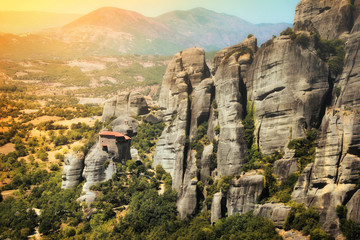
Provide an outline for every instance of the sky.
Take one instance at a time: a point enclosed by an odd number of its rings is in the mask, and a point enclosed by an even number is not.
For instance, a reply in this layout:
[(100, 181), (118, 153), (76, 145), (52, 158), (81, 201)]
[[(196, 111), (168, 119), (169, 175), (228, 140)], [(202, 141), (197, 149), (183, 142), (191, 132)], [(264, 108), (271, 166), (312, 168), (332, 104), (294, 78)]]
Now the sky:
[(135, 11), (149, 17), (154, 17), (173, 10), (187, 10), (198, 7), (201, 7), (218, 12), (236, 16), (253, 23), (272, 23), (285, 22), (292, 23), (294, 18), (296, 4), (301, 0), (0, 0), (0, 11), (41, 11), (61, 13), (75, 13), (86, 14), (101, 7), (110, 6)]

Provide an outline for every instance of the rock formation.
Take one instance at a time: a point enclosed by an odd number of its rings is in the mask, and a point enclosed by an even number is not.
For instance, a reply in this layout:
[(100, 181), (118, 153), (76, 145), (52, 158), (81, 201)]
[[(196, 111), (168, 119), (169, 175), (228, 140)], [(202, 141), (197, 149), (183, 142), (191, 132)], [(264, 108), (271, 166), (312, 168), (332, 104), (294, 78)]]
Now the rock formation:
[(283, 151), (290, 139), (301, 138), (305, 136), (305, 130), (317, 126), (321, 120), (321, 106), (324, 104), (329, 87), (328, 79), (329, 71), (325, 63), (310, 49), (304, 48), (292, 40), (287, 36), (284, 36), (271, 40), (260, 48), (247, 74), (248, 99), (253, 103), (256, 109), (256, 134), (259, 147), (264, 154), (271, 154), (276, 150)]
[[(250, 37), (240, 44), (222, 50), (215, 54), (211, 78), (204, 60), (204, 52), (196, 48), (186, 50), (174, 56), (166, 72), (160, 94), (160, 105), (163, 110), (164, 118), (168, 123), (158, 143), (153, 165), (161, 164), (173, 177), (173, 186), (179, 193), (178, 209), (182, 218), (199, 210), (197, 204), (201, 195), (196, 183), (206, 183), (210, 177), (215, 181), (225, 176), (233, 176), (228, 193), (219, 192), (214, 195), (211, 207), (212, 223), (224, 216), (254, 210), (256, 214), (271, 218), (279, 228), (283, 225), (290, 208), (282, 204), (258, 204), (257, 201), (264, 188), (264, 176), (240, 172), (247, 160), (248, 150), (244, 138), (245, 129), (242, 123), (247, 113), (247, 104), (251, 103), (255, 111), (255, 143), (264, 155), (269, 155), (275, 151), (284, 152), (283, 158), (274, 162), (274, 174), (283, 182), (289, 175), (300, 171), (294, 151), (287, 148), (290, 141), (294, 139), (305, 138), (308, 131), (315, 128), (318, 132), (316, 143), (316, 158), (302, 172), (292, 194), (292, 200), (318, 209), (323, 229), (335, 236), (340, 234), (339, 223), (335, 209), (340, 204), (348, 207), (348, 218), (359, 223), (359, 192), (356, 187), (359, 180), (360, 160), (360, 81), (359, 77), (360, 65), (359, 49), (360, 29), (360, 0), (338, 0), (303, 0), (297, 5), (294, 27), (295, 33), (305, 35), (309, 44), (304, 44), (290, 36), (281, 36), (270, 40), (257, 49), (256, 37)], [(319, 56), (317, 36), (324, 39), (343, 38), (346, 42), (344, 67), (342, 73), (337, 76), (331, 71), (329, 60)], [(207, 142), (198, 138), (200, 125), (207, 122)], [(199, 140), (204, 147), (199, 150), (196, 144)]]
[(219, 143), (217, 155), (218, 165), (218, 173), (222, 176), (237, 174), (244, 162), (247, 151), (246, 145), (243, 138), (243, 127), (241, 121), (243, 119), (247, 103), (246, 98), (245, 73), (252, 61), (253, 56), (257, 49), (257, 41), (255, 37), (251, 37), (238, 45), (221, 50), (214, 58), (215, 83), (216, 93), (216, 100), (218, 111), (218, 118), (220, 129)]
[[(202, 49), (196, 48), (192, 48), (176, 54), (171, 61), (166, 71), (160, 93), (159, 102), (159, 106), (164, 109), (164, 119), (170, 122), (165, 129), (158, 142), (153, 165), (161, 164), (165, 170), (169, 172), (173, 179), (173, 185), (177, 190), (181, 186), (184, 173), (185, 158), (189, 149), (186, 143), (190, 130), (190, 120), (192, 115), (200, 117), (205, 115), (199, 112), (203, 110), (204, 106), (198, 106), (198, 112), (191, 111), (191, 104), (190, 95), (197, 86), (207, 93), (211, 87), (212, 82), (206, 81), (203, 84), (202, 81), (210, 76), (209, 70), (205, 63), (205, 53)], [(209, 104), (206, 108), (210, 109), (210, 99), (206, 100), (201, 99)], [(199, 123), (195, 121), (195, 116), (193, 130)], [(196, 90), (194, 91), (203, 96), (202, 91)]]
[(264, 189), (264, 176), (260, 175), (248, 175), (250, 176), (245, 176), (239, 179), (233, 179), (230, 186), (227, 196), (227, 209), (229, 216), (230, 216), (236, 213), (246, 213), (255, 209), (260, 195)]
[[(308, 206), (314, 206), (318, 208), (320, 212), (320, 220), (325, 230), (335, 235), (339, 235), (339, 221), (334, 210), (340, 204), (348, 206), (350, 210), (348, 214), (349, 218), (357, 221), (358, 211), (354, 204), (358, 199), (358, 194), (353, 194), (357, 191), (356, 184), (359, 178), (360, 162), (360, 157), (359, 144), (360, 140), (359, 115), (360, 103), (359, 99), (360, 95), (359, 89), (360, 81), (359, 77), (360, 63), (360, 56), (358, 52), (360, 45), (358, 24), (360, 23), (359, 14), (360, 8), (358, 0), (356, 0), (351, 7), (351, 15), (347, 10), (350, 4), (350, 1), (320, 1), (331, 5), (331, 8), (327, 7), (329, 11), (327, 16), (336, 21), (327, 22), (323, 19), (313, 16), (316, 14), (310, 12), (309, 19), (314, 22), (320, 21), (315, 26), (323, 38), (329, 38), (340, 36), (343, 32), (348, 33), (346, 37), (346, 55), (342, 74), (338, 78), (334, 88), (340, 92), (334, 93), (332, 97), (334, 100), (332, 106), (328, 107), (320, 127), (315, 162), (307, 167), (301, 175), (293, 193), (292, 198), (296, 201), (304, 203)], [(303, 1), (298, 6), (297, 13), (305, 11), (302, 6), (309, 4), (310, 1)], [(300, 19), (302, 16), (298, 16), (294, 19)]]
[[(268, 217), (281, 228), (291, 208), (281, 203), (259, 204), (260, 195), (267, 189), (265, 175), (262, 170), (243, 172), (250, 151), (244, 138), (246, 130), (242, 122), (248, 113), (247, 105), (255, 109), (255, 143), (263, 155), (269, 155), (276, 151), (284, 153), (281, 159), (267, 164), (273, 164), (274, 173), (281, 182), (295, 172), (300, 175), (291, 196), (292, 200), (308, 207), (314, 207), (319, 211), (322, 228), (334, 236), (340, 235), (339, 220), (334, 209), (341, 204), (348, 207), (348, 219), (360, 223), (359, 201), (360, 139), (360, 0), (341, 0), (337, 1), (323, 0), (302, 0), (297, 7), (294, 26), (295, 34), (301, 33), (308, 40), (308, 44), (302, 44), (292, 36), (281, 36), (270, 40), (258, 49), (256, 38), (251, 36), (241, 43), (221, 50), (215, 56), (211, 73), (205, 62), (205, 52), (198, 48), (186, 49), (173, 57), (165, 73), (158, 103), (163, 112), (158, 116), (149, 115), (144, 119), (149, 122), (165, 121), (166, 126), (157, 144), (153, 162), (154, 167), (159, 164), (172, 175), (173, 187), (179, 192), (177, 205), (180, 217), (184, 218), (210, 206), (206, 200), (211, 200), (211, 221), (215, 222), (226, 214), (230, 215), (252, 211), (257, 215)], [(123, 162), (131, 156), (110, 155), (97, 143), (85, 158), (84, 169), (80, 158), (70, 157), (64, 170), (64, 187), (75, 186), (80, 179), (77, 173), (81, 172), (86, 180), (84, 189), (87, 193), (83, 198), (90, 202), (95, 196), (89, 189), (92, 184), (109, 179), (115, 171), (115, 163)], [(122, 93), (105, 103), (103, 120), (118, 117), (112, 124), (114, 130), (131, 135), (136, 133), (137, 121), (127, 116), (147, 113), (147, 105), (142, 97), (134, 93)], [(332, 72), (329, 59), (319, 57), (317, 36), (326, 39), (341, 37), (346, 41), (344, 67), (342, 73), (337, 76)], [(291, 140), (307, 137), (306, 133), (312, 129), (317, 129), (316, 151), (314, 160), (303, 169), (299, 167), (299, 159), (294, 150), (287, 149)], [(214, 183), (223, 185), (210, 194), (206, 187)], [(137, 153), (133, 150), (134, 159)]]
[(77, 153), (73, 152), (65, 156), (65, 160), (64, 161), (65, 165), (63, 169), (62, 176), (62, 180), (63, 180), (62, 184), (62, 188), (67, 189), (73, 188), (77, 186), (82, 180), (82, 172), (84, 168), (84, 157), (83, 153)]
[[(335, 1), (331, 0), (301, 0), (296, 9), (296, 13), (294, 23), (294, 30), (299, 31), (311, 31), (315, 30), (319, 32), (321, 36), (325, 38), (330, 39), (338, 38), (341, 34), (345, 33), (349, 33), (351, 31), (353, 19), (352, 20), (353, 11), (351, 1), (347, 0), (339, 0)], [(357, 0), (354, 2), (358, 2)]]
[(254, 215), (259, 215), (267, 218), (272, 220), (277, 227), (282, 228), (289, 213), (291, 209), (292, 208), (283, 204), (279, 204), (265, 203), (267, 204), (259, 205), (254, 211)]
[(106, 121), (112, 117), (127, 116), (132, 116), (143, 115), (149, 112), (147, 103), (144, 97), (140, 93), (136, 92), (121, 92), (116, 96), (110, 99), (105, 102), (104, 107), (102, 118), (102, 121)]

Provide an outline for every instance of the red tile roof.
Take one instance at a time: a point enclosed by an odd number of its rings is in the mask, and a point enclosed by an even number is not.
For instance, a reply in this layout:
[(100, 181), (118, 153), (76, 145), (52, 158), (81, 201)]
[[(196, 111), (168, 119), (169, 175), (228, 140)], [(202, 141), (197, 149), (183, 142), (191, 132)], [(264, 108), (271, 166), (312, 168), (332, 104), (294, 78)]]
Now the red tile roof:
[(98, 134), (101, 136), (107, 136), (122, 137), (126, 139), (126, 140), (130, 140), (131, 138), (128, 136), (124, 134), (118, 133), (120, 132), (107, 131), (103, 131)]

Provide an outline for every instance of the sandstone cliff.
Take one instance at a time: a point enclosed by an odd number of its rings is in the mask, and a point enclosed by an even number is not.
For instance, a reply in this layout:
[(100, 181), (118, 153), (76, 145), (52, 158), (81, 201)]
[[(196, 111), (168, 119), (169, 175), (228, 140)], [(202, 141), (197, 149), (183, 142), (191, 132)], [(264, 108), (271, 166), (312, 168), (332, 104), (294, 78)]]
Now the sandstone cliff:
[[(296, 201), (304, 203), (308, 206), (316, 206), (320, 212), (321, 221), (325, 230), (335, 235), (339, 234), (339, 221), (334, 210), (340, 204), (348, 206), (349, 210), (348, 218), (358, 221), (357, 215), (354, 204), (358, 199), (356, 184), (359, 178), (360, 163), (359, 140), (359, 99), (360, 95), (359, 86), (360, 57), (358, 50), (360, 46), (359, 37), (359, 21), (360, 1), (313, 1), (318, 5), (326, 8), (327, 13), (315, 14), (315, 9), (309, 10), (309, 1), (302, 1), (298, 6), (295, 20), (305, 18), (313, 22), (315, 27), (323, 38), (343, 37), (347, 40), (345, 49), (346, 53), (342, 74), (336, 79), (335, 88), (338, 92), (334, 91), (332, 97), (332, 104), (327, 109), (319, 129), (318, 144), (315, 161), (305, 169), (298, 182), (293, 193), (292, 198)], [(304, 17), (301, 13), (308, 11), (308, 16)]]
[[(273, 163), (273, 172), (280, 181), (285, 181), (288, 176), (294, 173), (301, 174), (291, 195), (293, 201), (304, 203), (306, 207), (316, 207), (320, 214), (320, 219), (323, 229), (335, 236), (340, 235), (339, 222), (335, 209), (340, 204), (348, 207), (348, 218), (359, 222), (359, 209), (357, 205), (360, 198), (356, 185), (359, 179), (360, 161), (360, 114), (360, 81), (359, 77), (360, 65), (359, 49), (360, 11), (360, 1), (301, 0), (297, 7), (294, 25), (294, 36), (281, 36), (270, 40), (257, 49), (256, 37), (250, 37), (243, 42), (220, 51), (215, 55), (211, 77), (205, 63), (203, 51), (196, 48), (186, 50), (174, 56), (165, 74), (160, 97), (160, 104), (168, 124), (158, 143), (153, 165), (161, 164), (173, 176), (173, 186), (179, 193), (178, 208), (181, 218), (207, 207), (201, 202), (209, 194), (206, 189), (201, 192), (199, 186), (208, 184), (209, 178), (215, 181), (225, 176), (232, 176), (227, 193), (220, 191), (211, 196), (211, 209), (213, 222), (224, 216), (254, 210), (258, 214), (269, 217), (281, 228), (290, 210), (289, 206), (268, 203), (264, 205), (258, 203), (261, 193), (266, 189), (263, 176), (241, 172), (245, 163), (249, 160), (249, 150), (244, 138), (245, 132), (243, 122), (247, 112), (247, 104), (252, 102), (255, 112), (255, 143), (264, 155), (269, 155), (276, 151), (284, 153), (283, 157)], [(323, 57), (319, 49), (319, 38), (326, 39), (342, 38), (345, 42), (345, 57), (343, 70), (335, 75), (328, 60), (333, 56)], [(299, 160), (293, 150), (288, 149), (288, 145), (292, 140), (304, 138), (310, 130), (317, 130), (315, 158), (305, 169), (299, 168)], [(203, 125), (207, 127), (205, 136), (201, 133)]]

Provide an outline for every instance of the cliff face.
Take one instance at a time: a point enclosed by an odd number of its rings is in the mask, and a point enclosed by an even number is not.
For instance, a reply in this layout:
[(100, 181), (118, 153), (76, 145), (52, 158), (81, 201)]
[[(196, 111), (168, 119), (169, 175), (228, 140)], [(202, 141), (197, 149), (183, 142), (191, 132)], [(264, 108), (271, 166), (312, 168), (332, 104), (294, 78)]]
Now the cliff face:
[(247, 152), (247, 148), (244, 140), (242, 136), (244, 131), (241, 121), (244, 117), (247, 105), (246, 96), (245, 74), (250, 64), (257, 49), (257, 41), (255, 37), (247, 38), (243, 43), (224, 49), (217, 53), (214, 58), (214, 65), (215, 77), (214, 75), (217, 108), (218, 114), (217, 120), (220, 128), (220, 134), (218, 138), (219, 143), (218, 145), (217, 160), (218, 172), (220, 176), (224, 176), (237, 174), (244, 163), (245, 157)]
[[(340, 204), (348, 206), (348, 218), (359, 223), (359, 192), (356, 187), (359, 178), (360, 162), (360, 81), (359, 77), (360, 67), (359, 45), (360, 33), (360, 1), (303, 0), (297, 6), (294, 26), (294, 30), (307, 36), (308, 42), (304, 44), (287, 36), (282, 36), (270, 40), (257, 49), (256, 37), (250, 37), (240, 44), (222, 50), (215, 54), (211, 80), (204, 58), (204, 53), (199, 49), (189, 49), (175, 55), (166, 72), (161, 90), (160, 103), (168, 123), (158, 143), (153, 165), (161, 164), (173, 176), (173, 185), (179, 194), (178, 207), (181, 217), (195, 213), (201, 205), (201, 199), (206, 198), (208, 193), (199, 189), (199, 181), (204, 184), (210, 177), (214, 180), (221, 180), (225, 176), (232, 176), (227, 193), (219, 192), (212, 197), (211, 209), (213, 222), (226, 214), (242, 213), (253, 209), (256, 213), (270, 218), (280, 227), (291, 208), (282, 204), (258, 204), (259, 197), (265, 187), (263, 175), (240, 172), (247, 161), (248, 151), (244, 138), (245, 130), (242, 123), (247, 113), (246, 105), (251, 102), (255, 110), (255, 142), (263, 154), (268, 155), (276, 151), (285, 153), (282, 159), (274, 162), (274, 173), (281, 182), (290, 174), (299, 171), (298, 161), (293, 150), (288, 149), (288, 145), (291, 140), (306, 137), (306, 132), (312, 129), (318, 130), (315, 159), (302, 172), (292, 194), (292, 200), (318, 209), (323, 229), (336, 236), (340, 233), (339, 224), (335, 209)], [(343, 38), (346, 43), (344, 65), (342, 72), (336, 77), (330, 69), (329, 59), (320, 56), (315, 31), (323, 39)], [(201, 133), (203, 126), (207, 126), (206, 141)], [(199, 142), (204, 146), (200, 149)]]
[(310, 49), (304, 48), (292, 40), (287, 35), (271, 40), (259, 50), (254, 59), (254, 61), (247, 73), (248, 99), (253, 103), (256, 108), (256, 134), (259, 147), (264, 154), (270, 154), (276, 150), (283, 151), (290, 139), (301, 138), (305, 136), (305, 130), (319, 125), (321, 118), (321, 109), (325, 101), (326, 94), (329, 89), (328, 77), (329, 71), (325, 63)]
[(317, 30), (321, 36), (328, 39), (332, 39), (337, 38), (342, 35), (350, 32), (353, 24), (354, 11), (351, 2), (355, 1), (343, 0), (339, 0), (335, 1), (331, 0), (301, 0), (296, 9), (296, 13), (294, 23), (294, 30), (299, 31), (308, 31)]

